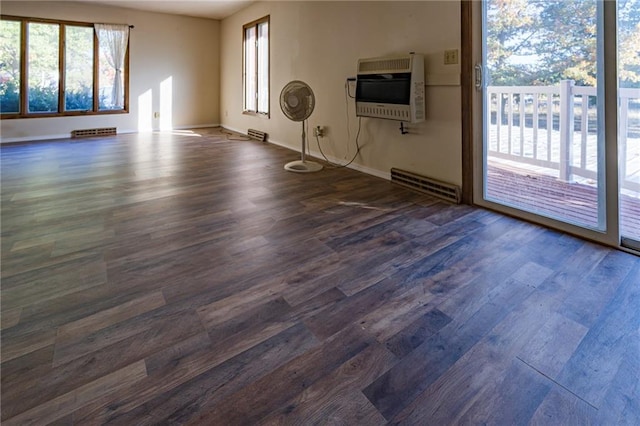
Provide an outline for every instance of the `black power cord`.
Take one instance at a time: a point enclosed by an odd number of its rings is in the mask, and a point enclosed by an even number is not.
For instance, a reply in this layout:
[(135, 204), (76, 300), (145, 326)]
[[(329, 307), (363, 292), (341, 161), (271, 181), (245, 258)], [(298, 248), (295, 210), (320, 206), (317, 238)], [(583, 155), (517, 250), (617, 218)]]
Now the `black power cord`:
[(326, 156), (323, 151), (317, 135), (315, 136), (319, 150), (323, 157), (326, 162), (331, 166), (338, 168), (343, 168), (349, 166), (355, 159), (359, 154), (360, 150), (359, 141), (359, 137), (361, 129), (361, 117), (358, 117), (358, 129), (355, 140), (356, 146), (356, 151), (354, 155), (350, 161), (343, 165), (331, 162)]

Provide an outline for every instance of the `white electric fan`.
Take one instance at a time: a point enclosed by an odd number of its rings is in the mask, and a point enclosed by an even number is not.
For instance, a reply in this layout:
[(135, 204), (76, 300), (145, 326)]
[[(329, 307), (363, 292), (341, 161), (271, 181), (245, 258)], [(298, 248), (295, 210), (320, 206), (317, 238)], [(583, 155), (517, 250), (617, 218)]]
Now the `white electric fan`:
[(293, 121), (302, 122), (302, 143), (301, 160), (291, 162), (287, 163), (284, 167), (287, 171), (303, 173), (320, 171), (323, 167), (321, 164), (310, 161), (306, 161), (306, 144), (305, 121), (312, 114), (315, 104), (315, 97), (311, 88), (305, 83), (298, 80), (294, 80), (285, 85), (280, 95), (280, 106), (282, 111), (286, 117)]

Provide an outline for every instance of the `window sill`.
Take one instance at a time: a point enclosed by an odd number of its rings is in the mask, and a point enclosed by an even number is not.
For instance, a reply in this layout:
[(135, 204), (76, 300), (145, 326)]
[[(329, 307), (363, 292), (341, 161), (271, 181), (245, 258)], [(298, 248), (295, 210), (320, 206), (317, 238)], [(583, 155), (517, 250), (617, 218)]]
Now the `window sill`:
[(253, 111), (243, 111), (243, 115), (255, 116), (261, 118), (269, 119), (270, 118), (270, 114), (268, 113), (260, 113)]
[(66, 117), (89, 116), (111, 115), (118, 114), (127, 114), (129, 113), (128, 109), (124, 109), (120, 110), (107, 110), (95, 112), (93, 111), (71, 111), (63, 113), (51, 113), (45, 112), (41, 113), (19, 114), (5, 113), (0, 115), (0, 119), (4, 120), (13, 119), (22, 119), (45, 118)]

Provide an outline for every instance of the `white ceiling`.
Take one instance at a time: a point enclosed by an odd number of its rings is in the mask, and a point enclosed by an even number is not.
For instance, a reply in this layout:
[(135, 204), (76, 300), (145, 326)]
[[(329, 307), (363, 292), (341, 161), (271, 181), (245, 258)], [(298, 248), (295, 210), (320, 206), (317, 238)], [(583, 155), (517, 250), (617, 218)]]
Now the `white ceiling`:
[(107, 5), (127, 8), (139, 10), (166, 13), (207, 18), (219, 20), (231, 15), (240, 10), (255, 2), (254, 0), (191, 0), (85, 0), (72, 0), (77, 2)]

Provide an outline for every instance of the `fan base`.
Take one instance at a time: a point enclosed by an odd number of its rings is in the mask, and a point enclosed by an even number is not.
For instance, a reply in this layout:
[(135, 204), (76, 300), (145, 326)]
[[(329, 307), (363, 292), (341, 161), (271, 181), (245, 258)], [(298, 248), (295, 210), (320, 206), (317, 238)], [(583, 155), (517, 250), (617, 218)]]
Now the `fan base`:
[(286, 164), (284, 167), (285, 170), (293, 172), (302, 173), (316, 172), (322, 170), (323, 166), (320, 164), (315, 162), (298, 160)]

